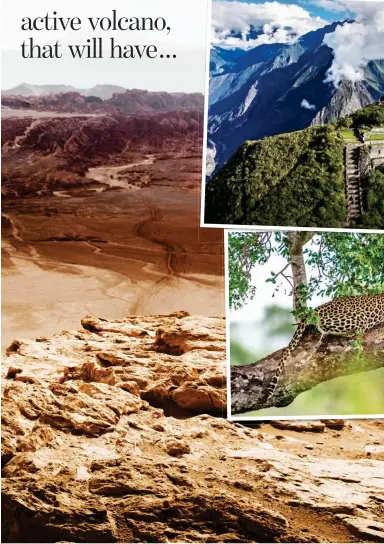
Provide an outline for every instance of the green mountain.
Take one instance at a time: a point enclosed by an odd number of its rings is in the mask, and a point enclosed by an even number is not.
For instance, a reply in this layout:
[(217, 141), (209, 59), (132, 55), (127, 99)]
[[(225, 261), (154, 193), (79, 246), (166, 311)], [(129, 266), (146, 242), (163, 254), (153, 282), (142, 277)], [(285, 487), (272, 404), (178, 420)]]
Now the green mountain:
[[(222, 224), (338, 228), (347, 227), (384, 229), (384, 174), (373, 166), (370, 156), (372, 145), (376, 151), (382, 147), (384, 157), (384, 128), (382, 135), (369, 136), (370, 140), (363, 145), (363, 133), (374, 127), (384, 127), (384, 101), (359, 110), (348, 117), (324, 126), (313, 126), (303, 130), (244, 143), (221, 170), (215, 174), (206, 186), (206, 202), (205, 223)], [(361, 214), (350, 223), (345, 178), (346, 146), (350, 146), (362, 156), (365, 152), (369, 166), (363, 175), (359, 173)], [(356, 158), (356, 168), (360, 168), (361, 159)]]

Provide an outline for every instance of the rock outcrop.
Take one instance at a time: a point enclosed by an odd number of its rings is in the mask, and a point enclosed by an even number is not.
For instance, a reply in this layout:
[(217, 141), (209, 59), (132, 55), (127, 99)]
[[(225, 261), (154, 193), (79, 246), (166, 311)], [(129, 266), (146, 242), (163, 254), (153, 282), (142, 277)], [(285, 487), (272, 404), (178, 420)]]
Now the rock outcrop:
[(383, 505), (384, 473), (379, 437), (384, 428), (381, 422), (344, 423), (339, 421), (290, 426), (251, 428), (224, 420), (226, 399), (225, 376), (225, 327), (223, 318), (201, 318), (179, 312), (175, 314), (127, 318), (121, 321), (110, 321), (88, 316), (82, 320), (83, 329), (33, 341), (16, 340), (9, 346), (3, 361), (3, 542), (318, 542), (383, 541), (384, 533), (381, 518)]
[(146, 116), (113, 115), (54, 117), (39, 119), (4, 118), (2, 125), (2, 195), (9, 199), (33, 196), (51, 196), (54, 191), (80, 187), (89, 183), (85, 178), (86, 170), (92, 166), (125, 164), (139, 160), (148, 153), (159, 153), (167, 157), (200, 156), (202, 147), (201, 115), (196, 110), (181, 110)]

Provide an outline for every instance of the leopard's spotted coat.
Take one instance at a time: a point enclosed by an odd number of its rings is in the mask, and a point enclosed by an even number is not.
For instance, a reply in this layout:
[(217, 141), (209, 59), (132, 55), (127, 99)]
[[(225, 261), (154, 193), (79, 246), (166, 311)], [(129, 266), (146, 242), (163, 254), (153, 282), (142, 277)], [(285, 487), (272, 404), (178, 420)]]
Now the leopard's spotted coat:
[[(327, 334), (333, 334), (347, 336), (353, 336), (360, 333), (364, 333), (370, 329), (384, 323), (384, 293), (375, 295), (364, 295), (345, 297), (335, 299), (314, 309), (313, 313), (317, 322), (316, 325), (322, 337)], [(267, 390), (267, 399), (271, 398), (275, 391), (279, 377), (285, 365), (291, 354), (300, 341), (308, 325), (306, 317), (300, 322), (296, 331), (290, 343), (284, 352), (281, 360), (278, 366)]]

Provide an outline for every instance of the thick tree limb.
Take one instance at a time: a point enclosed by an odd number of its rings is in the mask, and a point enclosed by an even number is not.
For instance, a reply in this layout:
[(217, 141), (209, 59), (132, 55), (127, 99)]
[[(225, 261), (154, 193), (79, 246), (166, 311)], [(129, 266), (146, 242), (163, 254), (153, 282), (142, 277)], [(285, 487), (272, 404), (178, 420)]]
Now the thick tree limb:
[(326, 336), (316, 350), (320, 335), (316, 329), (309, 327), (302, 339), (299, 346), (295, 349), (285, 368), (280, 376), (276, 391), (272, 398), (266, 401), (265, 393), (278, 363), (282, 357), (284, 348), (253, 364), (242, 366), (235, 366), (231, 368), (231, 406), (233, 415), (273, 407), (283, 407), (289, 405), (301, 393), (312, 388), (320, 383), (339, 377), (384, 367), (384, 327), (380, 326), (366, 333), (363, 342), (363, 349), (359, 354), (352, 345), (351, 339), (335, 336)]

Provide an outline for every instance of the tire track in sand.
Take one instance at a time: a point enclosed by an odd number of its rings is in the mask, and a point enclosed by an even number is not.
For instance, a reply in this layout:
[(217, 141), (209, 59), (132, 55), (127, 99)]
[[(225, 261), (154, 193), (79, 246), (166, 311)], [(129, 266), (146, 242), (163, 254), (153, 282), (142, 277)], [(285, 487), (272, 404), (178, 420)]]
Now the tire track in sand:
[(183, 250), (182, 246), (178, 247), (169, 244), (166, 240), (156, 239), (146, 233), (146, 228), (153, 223), (160, 222), (163, 218), (163, 214), (159, 208), (147, 199), (142, 199), (149, 212), (149, 217), (137, 223), (134, 228), (135, 236), (143, 239), (161, 247), (165, 254), (165, 260), (166, 274), (161, 278), (150, 286), (149, 291), (147, 290), (144, 298), (138, 297), (137, 301), (132, 310), (134, 314), (138, 314), (144, 312), (150, 300), (158, 296), (159, 294), (167, 285), (172, 288), (172, 284), (176, 281), (173, 290), (175, 290), (179, 276), (178, 267), (178, 260), (176, 251), (179, 249)]

